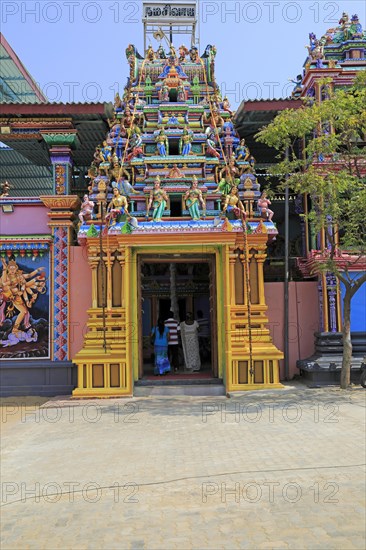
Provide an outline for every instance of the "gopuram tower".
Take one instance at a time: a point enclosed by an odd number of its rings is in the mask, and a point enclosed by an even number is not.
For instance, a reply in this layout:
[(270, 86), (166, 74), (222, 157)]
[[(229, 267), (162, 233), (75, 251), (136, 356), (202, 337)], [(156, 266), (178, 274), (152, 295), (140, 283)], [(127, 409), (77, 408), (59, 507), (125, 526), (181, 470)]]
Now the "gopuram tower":
[[(72, 395), (79, 397), (133, 395), (134, 385), (152, 374), (150, 333), (159, 316), (165, 318), (171, 309), (178, 321), (183, 321), (187, 313), (202, 310), (210, 328), (205, 350), (200, 349), (202, 363), (200, 371), (191, 375), (198, 378), (204, 374), (224, 384), (226, 391), (279, 388), (279, 361), (284, 355), (273, 345), (267, 324), (263, 269), (267, 244), (278, 234), (267, 203), (263, 197), (255, 173), (255, 161), (243, 140), (239, 138), (233, 123), (233, 113), (227, 98), (222, 98), (215, 80), (216, 46), (210, 45), (200, 52), (195, 42), (196, 2), (187, 2), (184, 7), (156, 4), (144, 5), (145, 50), (142, 56), (131, 43), (126, 49), (129, 77), (123, 93), (115, 95), (114, 115), (104, 142), (97, 147), (89, 171), (90, 184), (80, 212), (79, 244), (85, 247), (92, 274), (92, 304), (83, 348), (73, 359), (78, 368), (78, 384)], [(188, 48), (178, 40), (182, 26), (191, 28), (191, 43)], [(182, 357), (181, 374), (187, 374)]]

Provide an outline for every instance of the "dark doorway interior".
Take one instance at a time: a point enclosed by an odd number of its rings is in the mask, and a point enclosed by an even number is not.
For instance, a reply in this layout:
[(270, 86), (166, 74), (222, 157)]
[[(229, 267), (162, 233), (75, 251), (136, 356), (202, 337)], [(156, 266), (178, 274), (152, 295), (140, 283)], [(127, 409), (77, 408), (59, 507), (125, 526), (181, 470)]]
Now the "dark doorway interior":
[(181, 217), (182, 215), (182, 201), (181, 196), (172, 196), (171, 194), (170, 199), (170, 207), (171, 217)]
[[(194, 318), (198, 321), (197, 312), (201, 311), (209, 327), (209, 336), (204, 339), (200, 338), (200, 347), (201, 369), (195, 373), (196, 377), (211, 375), (216, 377), (216, 351), (215, 300), (211, 290), (215, 287), (211, 283), (213, 279), (212, 266), (213, 262), (205, 261), (194, 261), (187, 257), (187, 259), (172, 262), (155, 260), (151, 259), (142, 261), (140, 265), (141, 277), (141, 294), (142, 304), (140, 334), (142, 334), (140, 353), (140, 378), (153, 375), (154, 367), (154, 349), (150, 342), (151, 328), (157, 324), (157, 318), (162, 317), (165, 321), (169, 316), (169, 312), (171, 308), (171, 286), (175, 284), (175, 291), (179, 313), (179, 321), (185, 321), (187, 312), (193, 313)], [(187, 374), (182, 346), (180, 344), (179, 359), (179, 374)]]

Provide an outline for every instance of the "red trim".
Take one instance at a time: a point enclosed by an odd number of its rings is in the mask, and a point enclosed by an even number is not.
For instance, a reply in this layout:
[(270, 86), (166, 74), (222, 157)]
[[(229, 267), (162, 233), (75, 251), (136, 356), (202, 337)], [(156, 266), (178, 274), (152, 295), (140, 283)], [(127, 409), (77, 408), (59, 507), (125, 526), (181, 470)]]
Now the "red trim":
[(2, 103), (1, 110), (2, 115), (22, 115), (26, 116), (31, 115), (61, 115), (86, 114), (98, 114), (105, 115), (105, 107), (106, 103), (84, 104), (83, 103), (77, 104), (54, 104), (50, 103), (42, 104), (10, 104)]
[(278, 99), (280, 100), (273, 99), (275, 100), (253, 101), (246, 101), (244, 105), (244, 112), (255, 111), (278, 111), (286, 109), (296, 109), (302, 107), (304, 104), (302, 100), (296, 99)]

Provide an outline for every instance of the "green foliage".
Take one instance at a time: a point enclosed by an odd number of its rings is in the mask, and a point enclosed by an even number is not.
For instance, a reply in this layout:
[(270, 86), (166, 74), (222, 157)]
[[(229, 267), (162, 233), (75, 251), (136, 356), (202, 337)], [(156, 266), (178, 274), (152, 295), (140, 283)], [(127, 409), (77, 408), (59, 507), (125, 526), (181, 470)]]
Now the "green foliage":
[[(333, 91), (328, 78), (319, 82), (328, 97), (321, 102), (309, 103), (309, 99), (305, 100), (302, 108), (282, 111), (271, 123), (257, 134), (257, 140), (278, 150), (279, 163), (270, 172), (279, 175), (283, 189), (287, 184), (291, 190), (297, 193), (307, 193), (311, 197), (312, 210), (305, 216), (317, 232), (324, 229), (326, 239), (325, 247), (331, 250), (329, 261), (325, 267), (329, 270), (333, 258), (337, 251), (338, 243), (341, 248), (356, 251), (362, 254), (365, 250), (365, 225), (366, 199), (365, 180), (362, 176), (366, 161), (366, 70), (358, 73), (353, 86), (346, 90), (342, 89)], [(325, 161), (319, 162), (320, 154)]]

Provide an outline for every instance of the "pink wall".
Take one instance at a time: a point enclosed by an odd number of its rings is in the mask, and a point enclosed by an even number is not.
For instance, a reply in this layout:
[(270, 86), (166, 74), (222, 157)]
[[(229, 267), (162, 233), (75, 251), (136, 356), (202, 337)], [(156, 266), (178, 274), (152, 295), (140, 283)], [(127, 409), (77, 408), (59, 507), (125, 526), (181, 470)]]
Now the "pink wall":
[[(319, 300), (317, 288), (317, 281), (313, 282), (293, 282), (289, 283), (289, 370), (290, 378), (299, 373), (295, 362), (299, 359), (305, 359), (314, 353), (314, 332), (319, 331), (319, 310), (318, 306)], [(274, 344), (283, 352), (284, 346), (284, 287), (283, 283), (265, 283), (265, 290), (266, 302), (268, 306), (269, 327)], [(281, 360), (280, 371), (281, 380), (284, 378), (284, 362)]]
[(87, 256), (86, 247), (80, 247), (72, 246), (70, 250), (70, 292), (69, 296), (70, 318), (70, 358), (72, 359), (79, 350), (83, 347), (84, 335), (86, 331), (86, 326), (88, 318), (87, 311), (91, 306), (92, 283), (91, 278), (91, 269), (87, 260)]
[(50, 234), (51, 231), (47, 224), (49, 220), (47, 215), (48, 209), (42, 204), (31, 205), (25, 204), (13, 204), (14, 212), (10, 213), (4, 213), (0, 210), (0, 232), (3, 236), (10, 235), (27, 235)]
[[(314, 332), (319, 329), (319, 318), (317, 282), (290, 282), (289, 287), (289, 367), (290, 379), (299, 372), (296, 366), (297, 359), (303, 359), (313, 354), (314, 350)], [(70, 354), (71, 360), (82, 347), (88, 319), (87, 311), (91, 306), (91, 270), (87, 261), (86, 247), (73, 247), (70, 251), (70, 298), (69, 302), (70, 310)], [(283, 351), (284, 347), (283, 336), (284, 312), (284, 283), (265, 283), (265, 294), (268, 307), (269, 328), (275, 345)], [(284, 379), (284, 364), (281, 360), (280, 369), (281, 379)]]

